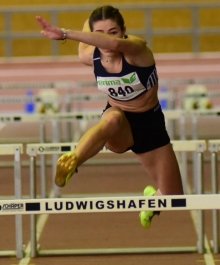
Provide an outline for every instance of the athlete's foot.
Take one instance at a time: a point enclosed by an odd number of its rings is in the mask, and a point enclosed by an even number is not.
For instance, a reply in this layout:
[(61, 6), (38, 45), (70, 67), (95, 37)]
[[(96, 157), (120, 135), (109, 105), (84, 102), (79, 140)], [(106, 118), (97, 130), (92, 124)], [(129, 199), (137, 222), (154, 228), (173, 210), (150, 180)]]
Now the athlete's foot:
[[(150, 228), (152, 219), (155, 214), (159, 214), (159, 212), (149, 211), (141, 211), (139, 215), (141, 224), (144, 228)], [(156, 189), (152, 186), (147, 186), (144, 190), (143, 194), (145, 195), (143, 196), (152, 196), (156, 193)]]
[(75, 153), (71, 152), (63, 155), (58, 159), (57, 163), (55, 179), (55, 184), (60, 187), (61, 187), (65, 186), (74, 173), (77, 172), (77, 159)]

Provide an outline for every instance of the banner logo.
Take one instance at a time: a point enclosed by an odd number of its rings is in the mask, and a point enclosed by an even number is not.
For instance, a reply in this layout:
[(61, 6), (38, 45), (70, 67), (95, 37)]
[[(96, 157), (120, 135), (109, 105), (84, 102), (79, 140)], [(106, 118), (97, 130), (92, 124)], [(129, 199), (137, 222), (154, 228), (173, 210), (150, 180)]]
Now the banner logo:
[(43, 153), (44, 152), (56, 152), (60, 150), (60, 147), (59, 146), (55, 146), (45, 147), (45, 148), (41, 146), (38, 148), (39, 152)]
[(129, 78), (121, 78), (123, 82), (127, 84), (131, 84), (135, 82), (136, 80), (136, 73), (135, 73)]
[(8, 212), (19, 211), (23, 211), (24, 209), (24, 204), (22, 203), (8, 203), (10, 204), (6, 204), (0, 205), (0, 211)]

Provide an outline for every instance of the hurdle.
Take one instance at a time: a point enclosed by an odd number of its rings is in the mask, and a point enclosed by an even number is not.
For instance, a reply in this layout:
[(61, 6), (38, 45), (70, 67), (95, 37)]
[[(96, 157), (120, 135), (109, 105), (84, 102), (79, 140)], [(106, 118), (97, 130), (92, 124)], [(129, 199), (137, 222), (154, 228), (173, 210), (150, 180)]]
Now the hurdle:
[[(219, 118), (220, 114), (220, 109), (216, 109), (204, 109), (190, 110), (186, 112), (186, 114), (191, 121), (192, 128), (191, 129), (191, 139), (194, 140), (199, 138), (199, 129), (198, 122), (200, 119), (209, 118), (207, 119)], [(196, 159), (194, 154), (193, 158), (194, 166), (194, 181), (196, 181), (197, 172), (196, 171)], [(217, 96), (217, 94), (213, 93), (213, 95)]]
[[(1, 200), (1, 208), (0, 215), (28, 215), (47, 214), (88, 213), (104, 213), (127, 212), (152, 211), (176, 211), (199, 210), (216, 210), (220, 209), (220, 194), (193, 194), (189, 195), (143, 196), (136, 195), (134, 196), (87, 197), (66, 198), (21, 199), (11, 200)], [(14, 207), (8, 208), (9, 204), (14, 204)]]
[(201, 109), (189, 111), (188, 113), (191, 117), (192, 123), (192, 139), (198, 139), (198, 119), (205, 118), (219, 118), (220, 114), (220, 109), (216, 109), (218, 108), (214, 109)]
[[(0, 121), (6, 124), (15, 123), (35, 123), (33, 122), (39, 123), (39, 142), (42, 143), (46, 142), (46, 122), (50, 122), (52, 129), (52, 134), (51, 138), (52, 142), (60, 142), (60, 133), (59, 122), (69, 122), (73, 120), (79, 120), (83, 119), (90, 120), (98, 120), (101, 116), (100, 112), (81, 114), (83, 113), (70, 113), (62, 112), (60, 113), (46, 114), (42, 114), (32, 113), (34, 114), (20, 113), (16, 114), (12, 113), (0, 114)], [(46, 175), (46, 158), (42, 155), (40, 158), (41, 183), (41, 189), (42, 197), (45, 198), (47, 197), (46, 190), (46, 181), (45, 183)], [(55, 165), (58, 157), (55, 153), (52, 158), (53, 168), (53, 173), (55, 170)], [(59, 195), (59, 188), (54, 185), (55, 194)], [(19, 103), (20, 99), (18, 98)]]
[[(204, 253), (204, 214), (201, 208), (202, 207), (200, 204), (198, 211), (198, 241), (196, 246), (180, 247), (171, 247), (143, 248), (121, 249), (107, 249), (87, 250), (89, 249), (81, 250), (72, 250), (74, 249), (66, 250), (39, 250), (37, 246), (36, 237), (36, 221), (35, 214), (31, 211), (32, 207), (28, 210), (31, 215), (31, 232), (30, 230), (31, 238), (31, 256), (34, 257), (44, 255), (70, 255), (101, 254), (146, 253), (163, 253), (170, 252), (174, 253), (181, 252), (197, 252), (201, 254)], [(38, 209), (45, 209), (38, 205), (41, 200), (37, 200), (36, 199), (36, 159), (37, 155), (42, 155), (61, 154), (73, 151), (78, 143), (49, 143), (45, 144), (28, 144), (26, 151), (30, 158), (30, 181), (31, 185), (30, 198), (31, 198), (30, 205), (32, 205)], [(203, 140), (190, 140), (186, 141), (172, 141), (172, 145), (175, 152), (196, 152), (198, 160), (198, 173), (197, 190), (200, 197), (203, 192), (203, 153), (206, 149), (206, 142)], [(57, 202), (61, 203), (62, 199), (54, 198), (41, 201), (45, 203), (48, 200), (52, 202)], [(110, 153), (109, 149), (103, 148), (99, 153)], [(197, 197), (193, 195), (192, 200)], [(65, 202), (69, 200), (71, 199), (64, 199)], [(49, 209), (46, 213), (50, 213)], [(37, 214), (41, 213), (39, 210)], [(48, 203), (48, 209), (50, 208)], [(218, 207), (218, 205), (214, 207)]]
[[(0, 144), (0, 156), (5, 155), (14, 155), (14, 185), (15, 199), (18, 200), (22, 198), (21, 171), (21, 161), (20, 156), (23, 152), (23, 145), (21, 144)], [(23, 245), (22, 224), (22, 216), (16, 214), (15, 219), (15, 234), (16, 250), (0, 251), (0, 256), (15, 256), (18, 258), (22, 258), (23, 256)], [(11, 203), (7, 204), (9, 209), (10, 208), (14, 207), (12, 205), (14, 204), (15, 200), (11, 200)], [(1, 203), (4, 200), (0, 200)], [(1, 209), (2, 211), (2, 206)]]
[[(36, 122), (39, 123), (39, 142), (42, 143), (46, 141), (45, 122), (45, 116), (41, 114), (35, 114), (37, 113), (31, 114), (23, 113), (15, 114), (9, 113), (5, 114), (1, 113), (0, 116), (0, 121), (1, 121), (7, 124), (14, 123), (32, 123)], [(42, 180), (41, 183), (42, 197), (46, 198), (46, 192), (45, 194), (46, 186), (45, 180), (46, 170), (46, 165), (45, 167), (46, 161), (44, 156), (41, 156), (40, 159), (40, 164), (41, 176)], [(22, 97), (17, 99), (19, 100), (18, 101), (22, 100), (24, 98)]]
[[(55, 142), (60, 142), (60, 135), (58, 123), (64, 121), (69, 121), (73, 119), (81, 119), (82, 115), (78, 113), (73, 114), (67, 113), (59, 113), (47, 115), (34, 113), (33, 114), (21, 113), (1, 113), (0, 116), (0, 122), (2, 122), (6, 124), (15, 123), (35, 123), (33, 122), (39, 123), (39, 142), (42, 143), (46, 142), (46, 134), (45, 125), (47, 121), (51, 122), (52, 130), (52, 141)], [(42, 155), (40, 158), (41, 181), (41, 189), (42, 197), (45, 198), (47, 197), (46, 190), (46, 181), (45, 183), (46, 175), (46, 161), (45, 156)], [(87, 113), (89, 114), (85, 115), (85, 119), (93, 119), (99, 117), (100, 117), (100, 113), (94, 113), (96, 114)], [(57, 156), (53, 156), (53, 163), (54, 165), (57, 159)], [(22, 98), (18, 98), (19, 103), (20, 102)], [(58, 190), (57, 193), (58, 195)]]
[[(177, 122), (178, 120), (179, 126), (179, 139), (182, 140), (186, 140), (186, 125), (187, 113), (186, 111), (181, 109), (176, 109), (178, 110), (163, 110), (164, 115), (165, 119), (165, 122), (168, 126), (168, 130), (171, 140), (175, 140), (175, 125)], [(187, 175), (187, 156), (186, 152), (183, 151), (180, 153), (182, 166), (181, 169), (181, 177), (182, 175), (184, 193), (187, 193), (188, 173)]]
[[(209, 140), (208, 142), (208, 146), (209, 150), (211, 153), (211, 172), (212, 192), (213, 194), (217, 194), (219, 193), (218, 186), (218, 153), (220, 150), (220, 140)], [(219, 211), (215, 210), (212, 211), (213, 227), (213, 252), (216, 254), (218, 254), (220, 249), (220, 233), (219, 229), (220, 223), (219, 215)]]

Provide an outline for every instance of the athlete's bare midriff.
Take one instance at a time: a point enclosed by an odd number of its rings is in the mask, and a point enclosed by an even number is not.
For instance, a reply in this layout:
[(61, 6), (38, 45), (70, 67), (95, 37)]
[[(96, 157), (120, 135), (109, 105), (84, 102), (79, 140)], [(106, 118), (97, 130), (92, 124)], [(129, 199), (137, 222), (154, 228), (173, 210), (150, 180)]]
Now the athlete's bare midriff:
[(116, 107), (118, 107), (124, 111), (133, 112), (144, 112), (151, 109), (155, 107), (158, 102), (158, 94), (157, 96), (158, 88), (158, 84), (142, 95), (137, 98), (136, 99), (124, 102), (115, 100), (109, 97), (108, 96), (108, 100), (111, 106)]

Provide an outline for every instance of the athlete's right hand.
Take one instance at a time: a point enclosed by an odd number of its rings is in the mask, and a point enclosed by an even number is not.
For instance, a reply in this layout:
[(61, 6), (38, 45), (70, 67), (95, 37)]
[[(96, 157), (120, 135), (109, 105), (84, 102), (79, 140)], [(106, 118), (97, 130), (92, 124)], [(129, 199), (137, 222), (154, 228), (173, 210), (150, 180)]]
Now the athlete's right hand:
[(48, 37), (48, 38), (57, 40), (61, 40), (63, 38), (63, 34), (64, 34), (62, 30), (59, 28), (49, 24), (48, 22), (41, 17), (40, 16), (36, 16), (36, 18), (38, 22), (43, 30), (41, 32), (42, 36)]

